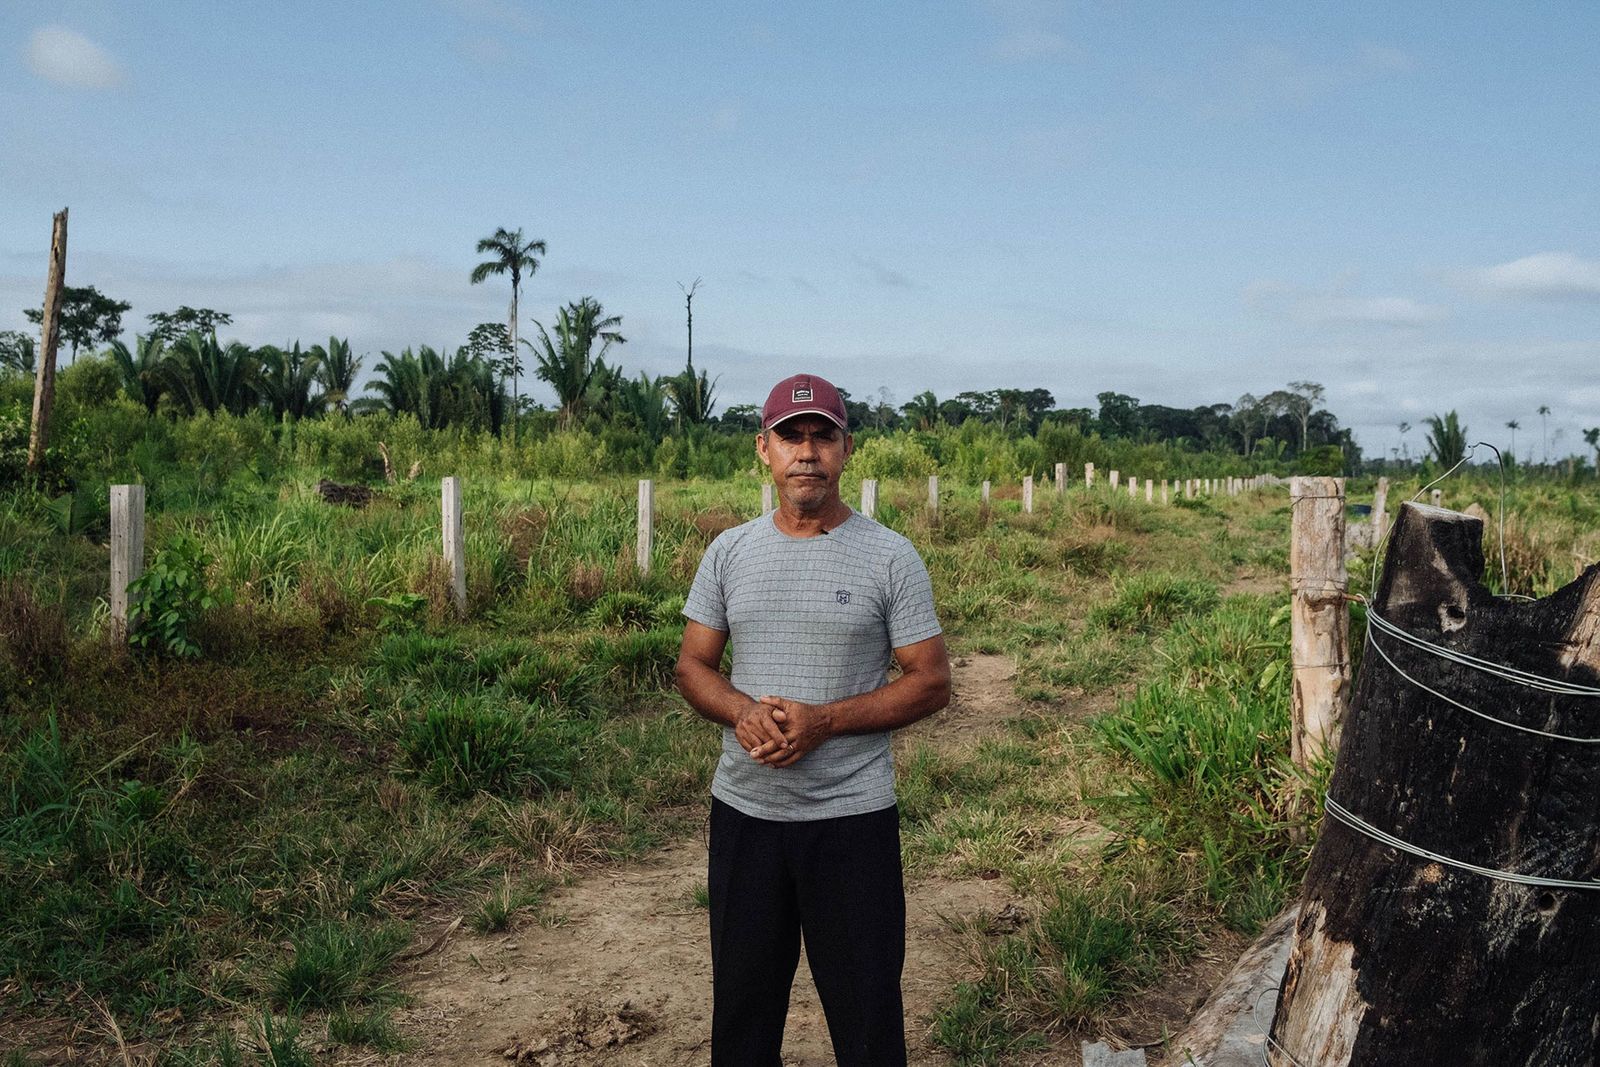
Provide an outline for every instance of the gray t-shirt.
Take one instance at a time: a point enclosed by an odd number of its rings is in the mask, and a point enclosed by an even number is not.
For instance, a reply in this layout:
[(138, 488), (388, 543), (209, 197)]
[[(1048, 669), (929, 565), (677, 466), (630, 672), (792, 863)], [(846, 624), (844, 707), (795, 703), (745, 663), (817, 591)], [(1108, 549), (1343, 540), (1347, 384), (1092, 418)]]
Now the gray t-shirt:
[[(798, 539), (780, 532), (770, 514), (725, 531), (714, 540), (703, 558), (683, 609), (689, 619), (730, 634), (733, 687), (755, 699), (770, 694), (809, 703), (826, 703), (885, 686), (892, 650), (941, 634), (927, 569), (913, 545), (904, 537), (853, 511), (846, 522), (824, 535)], [(895, 803), (893, 766), (888, 732), (832, 736), (788, 768), (758, 765), (741, 747), (732, 728), (724, 728), (723, 751), (711, 787), (714, 796), (749, 816), (778, 821), (811, 820), (878, 811)]]

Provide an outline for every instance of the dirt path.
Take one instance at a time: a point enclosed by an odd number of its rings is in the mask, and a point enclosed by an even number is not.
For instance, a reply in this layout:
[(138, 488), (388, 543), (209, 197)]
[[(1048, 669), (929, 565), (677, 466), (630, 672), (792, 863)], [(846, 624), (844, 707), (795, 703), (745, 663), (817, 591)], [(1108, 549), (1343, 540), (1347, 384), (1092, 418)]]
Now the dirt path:
[[(550, 927), (530, 923), (508, 935), (477, 936), (458, 931), (440, 951), (419, 961), (402, 982), (413, 1003), (395, 1019), (416, 1048), (399, 1056), (347, 1055), (339, 1063), (468, 1067), (508, 1062), (507, 1049), (524, 1049), (522, 1062), (549, 1065), (617, 1064), (626, 1067), (686, 1067), (709, 1062), (710, 968), (706, 912), (694, 904), (693, 894), (705, 881), (706, 849), (703, 833), (664, 848), (643, 861), (601, 870), (552, 895), (547, 908), (567, 921)], [(1013, 899), (1004, 880), (929, 878), (908, 884), (908, 936), (905, 978), (908, 1041), (914, 1064), (950, 1063), (928, 1040), (928, 1018), (964, 965), (943, 917), (998, 912)], [(947, 710), (897, 737), (898, 746), (929, 741), (943, 749), (967, 748), (1023, 709), (1012, 688), (1013, 663), (1004, 656), (969, 656), (956, 660), (952, 704)], [(801, 964), (788, 1019), (784, 1063), (819, 1067), (833, 1062), (824, 1018), (806, 966)]]

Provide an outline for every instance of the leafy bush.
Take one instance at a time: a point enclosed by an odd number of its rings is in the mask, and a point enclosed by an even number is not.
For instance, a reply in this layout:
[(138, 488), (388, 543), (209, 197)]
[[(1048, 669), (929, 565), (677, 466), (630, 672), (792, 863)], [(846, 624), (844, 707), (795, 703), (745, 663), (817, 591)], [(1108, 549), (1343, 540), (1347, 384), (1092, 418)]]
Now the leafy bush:
[(611, 673), (621, 687), (628, 691), (640, 691), (667, 687), (673, 678), (682, 637), (682, 628), (659, 627), (647, 631), (627, 633), (616, 637), (596, 637), (587, 648), (596, 669)]
[(869, 438), (856, 449), (850, 461), (852, 472), (858, 477), (883, 479), (925, 477), (938, 473), (938, 464), (917, 439), (905, 432)]
[(214, 593), (207, 585), (206, 569), (214, 561), (199, 539), (191, 533), (180, 532), (169, 544), (157, 552), (150, 566), (128, 586), (133, 627), (129, 642), (138, 647), (156, 650), (180, 658), (197, 658), (202, 650), (191, 635), (205, 614), (228, 598), (225, 593)]

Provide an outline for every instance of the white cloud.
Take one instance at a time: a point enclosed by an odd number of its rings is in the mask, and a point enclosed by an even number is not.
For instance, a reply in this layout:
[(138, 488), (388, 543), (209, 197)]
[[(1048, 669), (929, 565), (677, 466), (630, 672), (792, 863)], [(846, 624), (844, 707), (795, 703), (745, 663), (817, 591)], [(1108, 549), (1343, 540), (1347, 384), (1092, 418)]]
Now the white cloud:
[(1301, 289), (1270, 281), (1259, 281), (1247, 286), (1243, 296), (1247, 305), (1260, 313), (1314, 326), (1378, 326), (1416, 328), (1443, 320), (1448, 312), (1444, 306), (1424, 303), (1404, 296), (1364, 296), (1349, 294), (1342, 285), (1329, 290)]
[(105, 89), (117, 87), (125, 80), (123, 68), (110, 54), (93, 41), (74, 31), (58, 25), (49, 25), (36, 30), (29, 39), (26, 54), (27, 64), (34, 74), (49, 81), (72, 88), (87, 89)]
[(1467, 275), (1468, 284), (1481, 291), (1494, 295), (1551, 300), (1600, 300), (1600, 261), (1586, 260), (1568, 252), (1543, 252), (1472, 272)]

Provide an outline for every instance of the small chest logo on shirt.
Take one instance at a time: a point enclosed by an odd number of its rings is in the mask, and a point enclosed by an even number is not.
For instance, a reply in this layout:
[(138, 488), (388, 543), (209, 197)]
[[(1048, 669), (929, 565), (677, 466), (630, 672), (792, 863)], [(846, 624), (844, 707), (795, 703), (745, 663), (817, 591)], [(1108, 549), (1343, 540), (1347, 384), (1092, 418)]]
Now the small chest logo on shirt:
[(835, 594), (837, 603), (841, 605), (849, 605), (851, 594), (849, 590), (838, 589)]
[(792, 389), (791, 402), (796, 403), (807, 403), (812, 402), (813, 398), (812, 388), (809, 386), (797, 386)]

